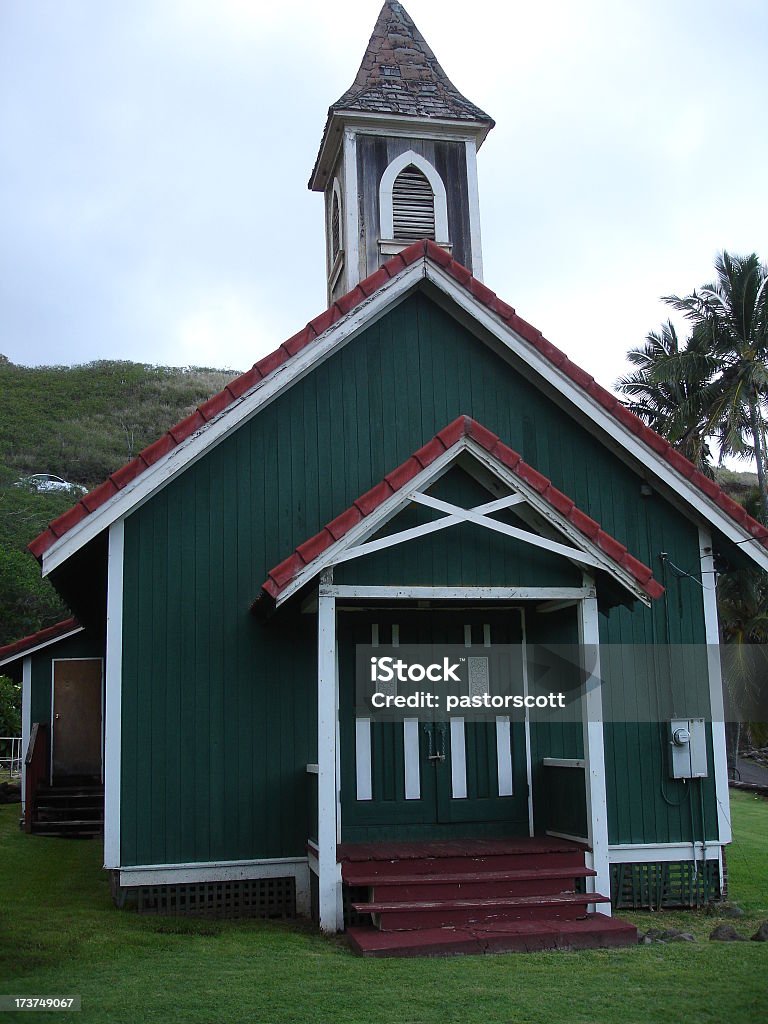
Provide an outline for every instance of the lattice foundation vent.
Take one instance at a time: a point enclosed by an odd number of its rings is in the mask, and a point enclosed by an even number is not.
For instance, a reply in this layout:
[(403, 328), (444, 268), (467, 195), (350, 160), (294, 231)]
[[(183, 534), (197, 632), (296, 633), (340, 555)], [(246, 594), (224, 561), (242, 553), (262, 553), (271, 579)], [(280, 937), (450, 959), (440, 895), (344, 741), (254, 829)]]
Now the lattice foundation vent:
[(166, 915), (189, 915), (220, 918), (249, 917), (286, 919), (296, 917), (296, 902), (295, 881), (293, 877), (182, 884), (173, 884), (136, 887), (137, 908), (139, 913)]
[(611, 865), (611, 897), (614, 910), (631, 909), (656, 909), (678, 907), (699, 907), (721, 897), (718, 861), (708, 861), (704, 864), (687, 862), (662, 862), (615, 864)]

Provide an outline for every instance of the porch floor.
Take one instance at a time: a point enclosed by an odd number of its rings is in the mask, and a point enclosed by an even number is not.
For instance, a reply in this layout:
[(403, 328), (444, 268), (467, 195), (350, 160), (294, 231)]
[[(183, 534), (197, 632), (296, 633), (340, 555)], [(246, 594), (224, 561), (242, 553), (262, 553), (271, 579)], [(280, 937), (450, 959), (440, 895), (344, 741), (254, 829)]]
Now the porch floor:
[(544, 836), (495, 839), (467, 839), (354, 843), (342, 843), (337, 846), (337, 862), (420, 860), (427, 858), (473, 858), (564, 853), (581, 853), (590, 847), (577, 842)]

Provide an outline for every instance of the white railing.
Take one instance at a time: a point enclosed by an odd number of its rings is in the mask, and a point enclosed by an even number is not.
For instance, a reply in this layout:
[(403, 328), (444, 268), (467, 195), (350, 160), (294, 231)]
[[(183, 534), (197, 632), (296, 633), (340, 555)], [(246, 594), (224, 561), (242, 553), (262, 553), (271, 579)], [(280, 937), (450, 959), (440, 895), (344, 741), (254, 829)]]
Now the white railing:
[(20, 777), (22, 764), (22, 737), (0, 737), (0, 774), (8, 773), (11, 777)]

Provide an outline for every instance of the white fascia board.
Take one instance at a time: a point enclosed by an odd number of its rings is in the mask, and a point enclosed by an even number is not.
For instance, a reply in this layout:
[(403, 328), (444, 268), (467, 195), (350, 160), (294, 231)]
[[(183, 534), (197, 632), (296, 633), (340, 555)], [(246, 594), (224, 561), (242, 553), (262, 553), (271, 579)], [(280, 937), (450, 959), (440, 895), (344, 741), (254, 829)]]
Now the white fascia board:
[(426, 279), (438, 288), (506, 347), (509, 352), (555, 388), (575, 409), (581, 412), (615, 442), (619, 448), (646, 468), (669, 489), (669, 495), (679, 495), (695, 513), (697, 518), (713, 525), (730, 540), (742, 546), (746, 539), (752, 542), (749, 547), (741, 548), (762, 568), (768, 571), (768, 551), (700, 490), (630, 431), (562, 371), (537, 351), (534, 346), (519, 335), (496, 314), (479, 302), (440, 267), (430, 262), (426, 262)]
[(423, 137), (453, 141), (477, 140), (478, 148), (489, 132), (490, 126), (484, 123), (425, 117), (416, 127), (413, 115), (395, 115), (386, 113), (378, 114), (370, 112), (345, 112), (335, 116), (344, 122), (345, 127), (349, 127), (360, 134), (391, 135), (410, 138)]
[(79, 626), (61, 635), (42, 642), (31, 648), (27, 648), (19, 652), (0, 661), (0, 667), (10, 664), (22, 658), (26, 658), (36, 653), (45, 648), (59, 643), (84, 631), (84, 627)]
[(697, 861), (703, 858), (710, 860), (719, 860), (722, 843), (715, 840), (708, 840), (705, 845), (699, 841), (695, 843), (626, 844), (609, 845), (608, 852), (610, 863), (641, 863), (689, 861)]
[(397, 585), (353, 585), (321, 584), (318, 592), (322, 595), (331, 596), (341, 599), (431, 600), (500, 601), (535, 601), (565, 597), (573, 601), (579, 601), (596, 596), (592, 588), (522, 587), (444, 587)]
[(425, 260), (420, 260), (386, 283), (371, 297), (363, 301), (324, 333), (268, 376), (152, 466), (147, 469), (53, 544), (43, 555), (43, 576), (47, 575), (78, 550), (117, 520), (132, 512), (233, 432), (290, 388), (294, 384), (352, 340), (357, 333), (375, 323), (424, 278)]
[(125, 886), (201, 883), (211, 881), (231, 881), (285, 877), (299, 877), (308, 871), (307, 857), (294, 858), (278, 858), (258, 860), (243, 860), (212, 862), (194, 862), (178, 864), (163, 864), (141, 865), (120, 868), (120, 885)]

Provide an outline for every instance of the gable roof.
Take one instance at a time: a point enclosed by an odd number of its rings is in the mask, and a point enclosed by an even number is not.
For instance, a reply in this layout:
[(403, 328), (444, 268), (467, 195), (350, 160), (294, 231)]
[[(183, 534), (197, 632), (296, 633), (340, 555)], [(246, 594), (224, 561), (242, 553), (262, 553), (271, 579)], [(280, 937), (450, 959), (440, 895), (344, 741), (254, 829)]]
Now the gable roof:
[(80, 632), (84, 629), (75, 618), (69, 618), (58, 623), (40, 630), (28, 636), (0, 648), (0, 667), (16, 660), (52, 643)]
[(386, 0), (380, 12), (353, 84), (329, 109), (329, 114), (350, 111), (492, 123), (489, 116), (460, 93), (446, 75), (431, 49), (402, 5), (394, 0)]
[(338, 552), (342, 541), (355, 528), (366, 520), (365, 537), (384, 525), (374, 521), (376, 511), (398, 493), (407, 501), (416, 478), (446, 452), (458, 453), (465, 439), (470, 439), (513, 474), (526, 490), (535, 492), (551, 511), (556, 524), (569, 523), (588, 546), (599, 549), (609, 562), (637, 583), (648, 598), (655, 599), (663, 594), (665, 588), (653, 578), (652, 570), (630, 554), (626, 547), (603, 530), (598, 523), (578, 508), (573, 501), (492, 432), (471, 417), (464, 415), (457, 418), (371, 489), (356, 499), (350, 507), (295, 549), (293, 553), (271, 570), (261, 589), (278, 604), (291, 584), (305, 583), (333, 561), (323, 557), (332, 549)]
[(711, 522), (735, 543), (756, 541), (743, 549), (763, 568), (768, 568), (768, 530), (611, 394), (466, 269), (432, 241), (418, 241), (402, 251), (277, 348), (211, 398), (53, 522), (28, 547), (38, 559), (49, 561), (49, 570), (180, 473), (185, 466), (262, 407), (426, 280), (468, 314), (477, 325), (500, 341), (510, 353), (548, 382), (566, 401), (570, 409), (594, 423), (625, 454), (648, 469), (667, 489), (668, 494)]

